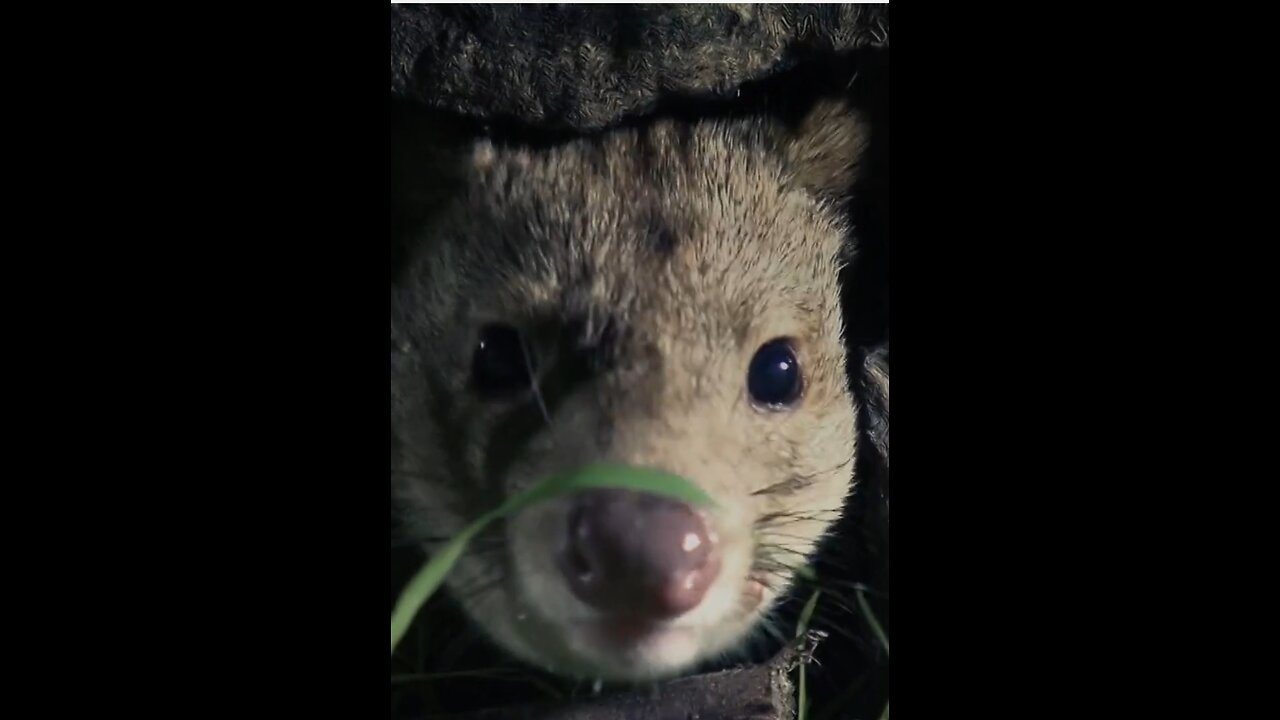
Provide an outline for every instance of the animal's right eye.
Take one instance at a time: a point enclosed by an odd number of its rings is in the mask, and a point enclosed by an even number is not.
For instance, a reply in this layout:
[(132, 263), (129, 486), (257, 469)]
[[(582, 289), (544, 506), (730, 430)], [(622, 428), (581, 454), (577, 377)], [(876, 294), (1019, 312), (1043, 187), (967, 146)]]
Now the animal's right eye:
[(782, 410), (794, 404), (800, 397), (803, 386), (801, 370), (792, 343), (783, 337), (764, 344), (757, 352), (750, 363), (747, 381), (749, 394), (755, 403), (771, 410)]
[(529, 388), (532, 384), (533, 357), (531, 353), (526, 354), (526, 347), (519, 331), (507, 325), (491, 324), (481, 329), (472, 362), (472, 382), (477, 391), (486, 395), (505, 395)]

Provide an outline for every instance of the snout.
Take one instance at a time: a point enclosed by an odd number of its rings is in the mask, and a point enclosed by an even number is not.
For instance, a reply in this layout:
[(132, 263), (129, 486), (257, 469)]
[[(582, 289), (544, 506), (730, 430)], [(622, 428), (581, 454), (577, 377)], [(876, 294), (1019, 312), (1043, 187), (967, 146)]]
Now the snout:
[(692, 507), (671, 499), (628, 490), (595, 489), (580, 492), (573, 498), (557, 563), (574, 595), (608, 617), (638, 621), (656, 621), (674, 618), (698, 607), (720, 571), (720, 556), (716, 534), (708, 525), (705, 517)]

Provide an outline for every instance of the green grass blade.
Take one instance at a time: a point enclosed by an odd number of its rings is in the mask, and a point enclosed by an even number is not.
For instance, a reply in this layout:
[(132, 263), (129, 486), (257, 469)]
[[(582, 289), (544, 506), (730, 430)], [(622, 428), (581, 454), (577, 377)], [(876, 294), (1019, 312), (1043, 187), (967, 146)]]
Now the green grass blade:
[(393, 653), (419, 610), (442, 583), (449, 572), (464, 552), (468, 543), (491, 519), (486, 516), (463, 531), (437, 552), (410, 581), (400, 595), (391, 616), (391, 649)]
[[(799, 668), (798, 711), (797, 720), (807, 720), (808, 706), (806, 678), (806, 663), (802, 657)], [(804, 607), (797, 623), (796, 638), (801, 638), (807, 631), (821, 591), (816, 589)]]
[(796, 567), (794, 572), (797, 577), (812, 582), (817, 581), (817, 575), (815, 570), (809, 565), (804, 565)]
[(684, 478), (657, 470), (606, 464), (594, 464), (569, 474), (552, 477), (511, 498), (501, 506), (479, 518), (438, 551), (407, 585), (398, 599), (391, 618), (391, 647), (393, 652), (420, 609), (439, 587), (465, 551), (468, 543), (492, 521), (513, 515), (536, 503), (579, 490), (590, 488), (626, 489), (669, 497), (696, 506), (710, 506), (715, 504), (707, 494)]
[(713, 506), (713, 500), (698, 487), (682, 477), (652, 469), (605, 464), (592, 464), (573, 473), (552, 477), (514, 497), (492, 514), (496, 516), (506, 516), (519, 512), (535, 503), (571, 492), (592, 488), (626, 489), (669, 497), (696, 506)]
[(803, 608), (797, 624), (796, 638), (801, 637), (808, 629), (813, 614), (815, 610), (817, 601), (821, 593), (821, 590), (815, 590)]
[(866, 600), (861, 590), (856, 590), (855, 592), (860, 608), (865, 615), (873, 631), (883, 646), (885, 650), (886, 655), (889, 655), (889, 641), (878, 621)]
[[(885, 650), (886, 655), (889, 655), (889, 641), (882, 628), (867, 602), (861, 589), (855, 589), (857, 600), (873, 631), (883, 646)], [(889, 720), (889, 703), (887, 702), (880, 720)]]

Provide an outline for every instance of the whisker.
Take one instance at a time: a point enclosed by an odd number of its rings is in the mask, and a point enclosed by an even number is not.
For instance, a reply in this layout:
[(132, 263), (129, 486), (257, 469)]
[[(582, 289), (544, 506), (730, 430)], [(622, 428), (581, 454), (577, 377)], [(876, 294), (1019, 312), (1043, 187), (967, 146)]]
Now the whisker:
[(470, 580), (464, 586), (459, 586), (450, 591), (451, 595), (460, 602), (474, 599), (486, 593), (506, 581), (507, 575), (504, 569), (498, 569), (494, 571)]
[(835, 472), (851, 465), (856, 459), (856, 451), (839, 463), (835, 465), (808, 473), (793, 473), (785, 479), (749, 493), (753, 496), (780, 494), (791, 494), (805, 488), (817, 477)]
[(779, 538), (799, 541), (808, 544), (816, 544), (813, 538), (805, 536), (771, 531), (769, 532), (756, 532), (756, 538)]
[(822, 578), (822, 582), (826, 585), (834, 587), (846, 588), (855, 592), (863, 593), (881, 599), (888, 599), (888, 594), (882, 591), (874, 589), (864, 583), (836, 578)]
[(798, 512), (784, 511), (764, 514), (753, 523), (757, 527), (770, 527), (788, 524), (793, 522), (806, 521), (833, 522), (839, 519), (841, 514), (841, 509), (831, 509), (811, 512)]
[(759, 625), (760, 631), (766, 635), (772, 640), (780, 644), (787, 644), (789, 640), (778, 625), (775, 618), (771, 616), (764, 616)]
[(792, 548), (776, 544), (764, 543), (760, 543), (757, 547), (757, 553), (762, 556), (770, 557), (776, 554), (784, 554), (791, 557), (796, 557), (802, 560), (808, 557), (811, 552)]
[(550, 414), (545, 404), (539, 385), (538, 378), (534, 370), (530, 352), (524, 337), (520, 335), (520, 345), (525, 364), (526, 370), (529, 376), (532, 392), (536, 402), (547, 424), (551, 425), (552, 423)]

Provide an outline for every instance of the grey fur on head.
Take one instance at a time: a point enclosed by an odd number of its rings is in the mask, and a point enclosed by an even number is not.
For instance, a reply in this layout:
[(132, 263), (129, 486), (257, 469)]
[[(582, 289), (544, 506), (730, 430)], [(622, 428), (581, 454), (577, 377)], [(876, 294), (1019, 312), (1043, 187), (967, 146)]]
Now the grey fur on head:
[[(624, 651), (593, 636), (595, 617), (563, 579), (554, 555), (570, 528), (571, 499), (548, 500), (508, 520), (460, 558), (446, 586), (491, 638), (513, 655), (561, 674), (632, 681), (672, 675), (739, 649), (794, 580), (797, 564), (810, 555), (842, 515), (856, 467), (857, 405), (848, 385), (838, 278), (850, 230), (840, 201), (856, 176), (866, 137), (860, 115), (841, 100), (817, 103), (795, 126), (768, 118), (664, 120), (544, 146), (476, 138), (443, 144), (418, 170), (438, 182), (442, 197), (408, 242), (405, 267), (391, 287), (391, 387), (392, 487), (407, 527), (432, 552), (480, 514), (544, 479), (596, 462), (656, 468), (688, 478), (717, 500), (710, 519), (720, 568), (704, 600), (680, 618), (678, 628)], [(792, 349), (803, 378), (795, 401), (771, 409), (752, 399), (747, 377), (759, 349), (781, 339)], [(505, 327), (518, 336), (525, 378), (504, 393), (490, 395), (476, 367), (486, 328)], [(504, 548), (500, 555), (485, 554), (486, 543)]]
[(479, 118), (509, 118), (543, 126), (580, 130), (598, 129), (650, 109), (664, 95), (732, 96), (741, 85), (789, 68), (805, 56), (843, 52), (867, 46), (888, 46), (888, 5), (829, 4), (620, 5), (516, 5), (391, 5), (391, 92), (434, 108)]

